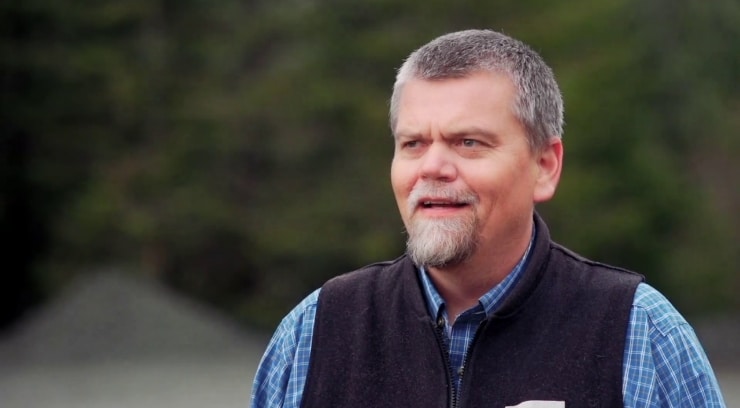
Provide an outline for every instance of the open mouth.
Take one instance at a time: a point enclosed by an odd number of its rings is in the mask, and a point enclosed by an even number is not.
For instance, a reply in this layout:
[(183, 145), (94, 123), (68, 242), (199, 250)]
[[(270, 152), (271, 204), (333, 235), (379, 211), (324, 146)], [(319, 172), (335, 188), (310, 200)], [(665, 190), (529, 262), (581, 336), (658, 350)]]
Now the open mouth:
[(421, 207), (426, 209), (435, 208), (460, 208), (464, 207), (468, 205), (468, 203), (460, 202), (452, 202), (430, 201), (424, 201), (421, 203)]

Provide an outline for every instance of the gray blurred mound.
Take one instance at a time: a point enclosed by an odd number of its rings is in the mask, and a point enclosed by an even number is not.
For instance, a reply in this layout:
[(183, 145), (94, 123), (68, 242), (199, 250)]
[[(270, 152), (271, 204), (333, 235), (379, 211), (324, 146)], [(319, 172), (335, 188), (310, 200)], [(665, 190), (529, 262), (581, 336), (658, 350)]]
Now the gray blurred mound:
[(740, 370), (740, 316), (725, 316), (721, 317), (714, 317), (699, 321), (693, 326), (713, 366), (720, 369)]
[(129, 406), (148, 407), (243, 406), (247, 404), (251, 380), (266, 342), (263, 336), (247, 334), (237, 325), (210, 309), (153, 282), (113, 271), (88, 275), (72, 284), (55, 299), (34, 313), (5, 335), (0, 342), (0, 397), (3, 407), (119, 407)]
[(709, 318), (692, 324), (708, 356), (717, 376), (727, 407), (740, 407), (740, 316), (736, 315)]
[(221, 355), (240, 351), (249, 346), (249, 339), (233, 324), (214, 312), (153, 282), (115, 272), (104, 272), (86, 277), (74, 283), (57, 298), (17, 328), (0, 352), (0, 357), (4, 363), (61, 363), (174, 356), (180, 357), (191, 353)]

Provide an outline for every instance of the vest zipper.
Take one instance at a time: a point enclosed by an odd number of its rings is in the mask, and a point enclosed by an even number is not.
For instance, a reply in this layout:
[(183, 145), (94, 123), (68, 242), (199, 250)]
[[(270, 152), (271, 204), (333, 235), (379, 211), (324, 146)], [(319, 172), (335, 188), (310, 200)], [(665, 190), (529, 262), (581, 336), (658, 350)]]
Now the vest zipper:
[(436, 322), (432, 322), (433, 330), (442, 351), (445, 365), (446, 366), (447, 380), (451, 390), (450, 395), (449, 407), (453, 408), (457, 408), (458, 401), (457, 400), (457, 386), (454, 380), (454, 376), (452, 372), (451, 361), (447, 343), (445, 340), (444, 327), (445, 323), (443, 319)]
[(455, 396), (454, 401), (453, 408), (456, 408), (458, 402), (457, 399), (457, 393), (462, 391), (464, 387), (464, 381), (466, 377), (464, 376), (470, 356), (473, 354), (473, 350), (477, 342), (481, 329), (485, 324), (485, 320), (478, 325), (475, 333), (470, 345), (466, 351), (464, 359), (461, 367), (459, 372), (460, 386), (459, 390), (455, 389)]

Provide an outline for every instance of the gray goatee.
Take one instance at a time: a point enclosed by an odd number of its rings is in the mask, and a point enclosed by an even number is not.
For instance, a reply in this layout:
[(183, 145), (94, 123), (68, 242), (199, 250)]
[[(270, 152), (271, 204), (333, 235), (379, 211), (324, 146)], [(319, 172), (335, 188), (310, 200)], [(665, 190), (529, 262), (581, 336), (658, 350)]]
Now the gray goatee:
[[(469, 258), (476, 248), (479, 222), (474, 211), (467, 211), (462, 215), (440, 218), (424, 218), (412, 216), (407, 227), (408, 236), (407, 243), (407, 253), (416, 265), (428, 267), (439, 267), (459, 264)], [(432, 197), (458, 203), (464, 203), (470, 205), (477, 203), (477, 196), (470, 191), (455, 191), (437, 183), (424, 183), (416, 186), (409, 196), (409, 213), (413, 214), (418, 208), (420, 201), (423, 197)]]

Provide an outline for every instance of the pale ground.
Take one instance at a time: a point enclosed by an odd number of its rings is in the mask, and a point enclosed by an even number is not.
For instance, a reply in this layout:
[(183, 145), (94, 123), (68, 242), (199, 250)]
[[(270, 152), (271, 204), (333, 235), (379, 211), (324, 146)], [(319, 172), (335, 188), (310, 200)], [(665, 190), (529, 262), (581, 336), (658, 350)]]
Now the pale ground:
[(73, 367), (27, 367), (0, 374), (0, 405), (4, 408), (160, 408), (248, 407), (253, 370), (257, 363), (251, 355), (226, 361), (202, 360), (161, 362), (163, 361), (107, 364), (86, 364)]
[(248, 406), (252, 379), (266, 342), (265, 337), (246, 333), (232, 322), (212, 310), (148, 281), (109, 271), (76, 283), (52, 302), (36, 312), (0, 340), (0, 408), (170, 408), (232, 408)]

